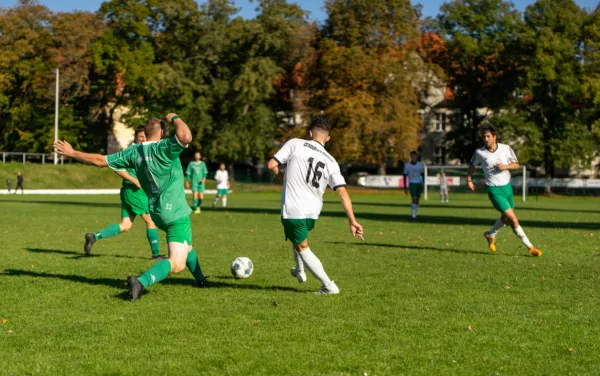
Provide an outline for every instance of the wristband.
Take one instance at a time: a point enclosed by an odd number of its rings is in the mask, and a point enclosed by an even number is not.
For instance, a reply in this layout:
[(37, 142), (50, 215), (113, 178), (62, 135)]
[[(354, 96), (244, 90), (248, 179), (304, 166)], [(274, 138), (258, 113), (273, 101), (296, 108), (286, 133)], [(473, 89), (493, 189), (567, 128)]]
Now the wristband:
[(176, 115), (172, 117), (171, 122), (173, 125), (174, 123), (174, 121), (180, 117)]

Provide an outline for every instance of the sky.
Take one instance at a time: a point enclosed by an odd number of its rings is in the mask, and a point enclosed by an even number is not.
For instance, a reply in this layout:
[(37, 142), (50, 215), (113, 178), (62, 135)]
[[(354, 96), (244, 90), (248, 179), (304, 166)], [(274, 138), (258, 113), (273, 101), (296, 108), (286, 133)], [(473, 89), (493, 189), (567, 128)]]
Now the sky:
[[(54, 11), (63, 11), (80, 10), (93, 11), (97, 10), (102, 2), (102, 0), (37, 0), (42, 4), (47, 6)], [(311, 12), (310, 18), (317, 21), (321, 21), (327, 17), (323, 9), (323, 0), (292, 0), (292, 2), (299, 4), (306, 10)], [(423, 15), (433, 17), (437, 14), (440, 6), (445, 0), (413, 0), (413, 3), (420, 3), (423, 7)], [(255, 16), (256, 0), (253, 4), (250, 0), (235, 0), (236, 5), (241, 8), (240, 15), (247, 18)], [(576, 0), (576, 3), (580, 6), (587, 9), (594, 9), (598, 4), (600, 0)], [(527, 5), (532, 4), (535, 0), (512, 0), (518, 10), (523, 11)], [(15, 5), (17, 1), (13, 0), (0, 0), (0, 7), (9, 7)], [(200, 4), (204, 0), (198, 0)]]

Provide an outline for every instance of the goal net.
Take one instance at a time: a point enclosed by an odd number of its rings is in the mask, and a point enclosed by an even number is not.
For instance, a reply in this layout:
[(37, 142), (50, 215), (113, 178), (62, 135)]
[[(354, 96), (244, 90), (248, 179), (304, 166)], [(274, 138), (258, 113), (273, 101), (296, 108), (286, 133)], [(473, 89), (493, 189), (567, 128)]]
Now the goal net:
[[(428, 165), (425, 166), (424, 200), (432, 199), (436, 199), (440, 197), (440, 179), (442, 172), (445, 173), (449, 193), (465, 193), (468, 191), (466, 178), (469, 166), (467, 165)], [(526, 184), (526, 169), (524, 167), (517, 171), (511, 171), (512, 178), (511, 183), (515, 196), (520, 195), (525, 202), (527, 189)], [(485, 179), (484, 174), (481, 168), (476, 168), (472, 178), (473, 181), (479, 191), (485, 183)]]

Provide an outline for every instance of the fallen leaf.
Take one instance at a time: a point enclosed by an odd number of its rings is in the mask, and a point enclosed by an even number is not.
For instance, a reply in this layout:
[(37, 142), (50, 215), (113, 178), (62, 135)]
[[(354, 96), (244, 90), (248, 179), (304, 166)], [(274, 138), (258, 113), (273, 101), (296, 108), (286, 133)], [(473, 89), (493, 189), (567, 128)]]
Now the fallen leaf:
[(505, 289), (510, 289), (510, 286), (505, 286)]
[(576, 350), (574, 348), (570, 347), (569, 350), (570, 352), (574, 352)]
[(8, 322), (8, 320), (4, 318), (2, 318), (1, 321), (2, 324), (6, 324), (4, 323)]
[(251, 229), (250, 232), (253, 233), (254, 231), (254, 229)]
[[(596, 295), (595, 291), (594, 293), (593, 291), (591, 294), (592, 297), (595, 297)], [(3, 322), (4, 324), (4, 320), (3, 318)]]
[(182, 338), (182, 342), (186, 342), (187, 340), (184, 338)]
[(472, 325), (470, 323), (466, 329), (468, 331), (473, 331)]
[(14, 331), (10, 330), (9, 329), (7, 333), (10, 334), (14, 334)]

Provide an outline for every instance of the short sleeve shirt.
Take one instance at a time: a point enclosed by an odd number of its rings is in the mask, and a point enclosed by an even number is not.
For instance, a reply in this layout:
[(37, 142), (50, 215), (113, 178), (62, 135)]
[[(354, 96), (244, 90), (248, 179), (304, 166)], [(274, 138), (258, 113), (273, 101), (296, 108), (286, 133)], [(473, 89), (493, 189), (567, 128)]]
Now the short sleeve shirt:
[(333, 189), (345, 186), (346, 182), (340, 171), (340, 167), (336, 161), (325, 149), (323, 145), (316, 141), (310, 141), (299, 139), (291, 139), (272, 157), (281, 165), (287, 165), (285, 172), (281, 204), (282, 208), (282, 217), (286, 219), (317, 219), (322, 209), (322, 197), (328, 185)]
[(503, 186), (510, 183), (511, 175), (508, 170), (502, 171), (497, 168), (497, 164), (504, 164), (517, 163), (518, 161), (513, 149), (508, 145), (498, 143), (495, 152), (490, 152), (485, 146), (476, 150), (471, 159), (470, 164), (475, 167), (480, 166), (482, 167), (485, 177), (485, 184), (488, 186)]
[(175, 136), (160, 141), (146, 142), (128, 148), (118, 153), (106, 156), (108, 166), (115, 170), (133, 169), (144, 191), (148, 197), (150, 213), (154, 222), (161, 227), (191, 214), (191, 210), (186, 201), (184, 186), (183, 170), (180, 162), (179, 156), (186, 146), (181, 145)]
[(404, 171), (404, 175), (407, 175), (409, 180), (409, 184), (423, 184), (423, 179), (422, 174), (424, 174), (424, 168), (421, 162), (417, 162), (414, 164), (410, 162), (405, 164)]
[(193, 184), (200, 184), (202, 180), (206, 178), (208, 171), (205, 162), (201, 161), (199, 162), (191, 161), (188, 165), (186, 172), (186, 176), (188, 181), (192, 181)]
[(228, 189), (228, 179), (229, 181), (228, 173), (225, 169), (223, 171), (219, 169), (215, 174), (215, 179), (217, 182), (217, 189)]

